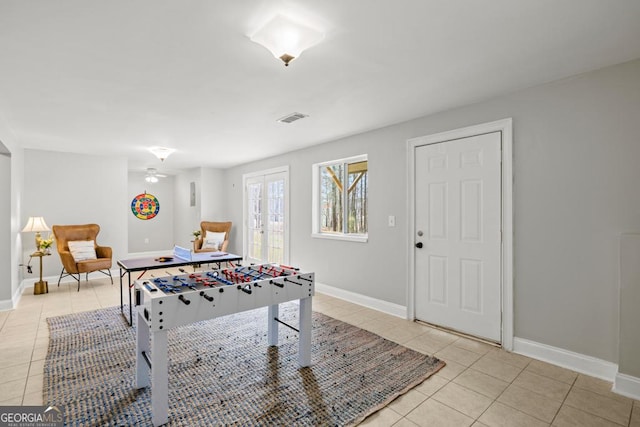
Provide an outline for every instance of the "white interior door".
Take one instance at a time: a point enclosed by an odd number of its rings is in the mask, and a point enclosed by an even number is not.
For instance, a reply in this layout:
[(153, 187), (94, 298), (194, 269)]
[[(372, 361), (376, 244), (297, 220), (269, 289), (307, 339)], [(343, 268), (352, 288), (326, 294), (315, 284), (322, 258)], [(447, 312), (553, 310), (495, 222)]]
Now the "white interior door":
[(494, 341), (499, 342), (501, 335), (501, 132), (495, 132), (433, 144), (415, 147), (415, 313), (417, 319)]
[(245, 177), (245, 246), (246, 250), (245, 257), (249, 262), (267, 262), (284, 264), (288, 263), (288, 252), (287, 248), (288, 234), (288, 172), (285, 171)]

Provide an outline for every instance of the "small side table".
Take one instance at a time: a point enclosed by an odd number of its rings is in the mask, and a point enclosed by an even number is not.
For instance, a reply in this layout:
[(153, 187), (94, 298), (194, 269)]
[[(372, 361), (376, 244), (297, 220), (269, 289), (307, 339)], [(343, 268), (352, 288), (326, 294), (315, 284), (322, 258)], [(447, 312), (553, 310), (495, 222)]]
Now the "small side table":
[(39, 259), (40, 274), (39, 281), (34, 284), (34, 295), (40, 295), (38, 294), (48, 293), (48, 282), (43, 280), (42, 274), (43, 262), (43, 257), (51, 254), (37, 251), (30, 255), (33, 257), (38, 257)]

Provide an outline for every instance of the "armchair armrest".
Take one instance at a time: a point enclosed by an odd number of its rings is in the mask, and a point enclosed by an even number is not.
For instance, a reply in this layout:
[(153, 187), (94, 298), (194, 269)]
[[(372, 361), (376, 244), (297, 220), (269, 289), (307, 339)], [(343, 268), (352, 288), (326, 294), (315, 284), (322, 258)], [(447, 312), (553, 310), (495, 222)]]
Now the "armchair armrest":
[(202, 247), (203, 242), (203, 238), (201, 237), (199, 237), (194, 240), (194, 251), (197, 251), (201, 249)]
[(101, 246), (96, 246), (96, 254), (98, 258), (107, 258), (111, 259), (112, 257), (112, 249), (111, 247)]

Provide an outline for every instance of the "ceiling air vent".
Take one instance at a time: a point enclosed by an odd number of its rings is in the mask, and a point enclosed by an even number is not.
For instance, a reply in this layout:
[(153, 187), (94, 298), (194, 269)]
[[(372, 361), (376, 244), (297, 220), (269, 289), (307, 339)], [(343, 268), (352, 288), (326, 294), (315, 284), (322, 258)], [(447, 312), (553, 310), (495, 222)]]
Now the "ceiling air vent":
[(276, 120), (279, 122), (284, 123), (291, 123), (298, 120), (309, 116), (303, 113), (295, 112)]

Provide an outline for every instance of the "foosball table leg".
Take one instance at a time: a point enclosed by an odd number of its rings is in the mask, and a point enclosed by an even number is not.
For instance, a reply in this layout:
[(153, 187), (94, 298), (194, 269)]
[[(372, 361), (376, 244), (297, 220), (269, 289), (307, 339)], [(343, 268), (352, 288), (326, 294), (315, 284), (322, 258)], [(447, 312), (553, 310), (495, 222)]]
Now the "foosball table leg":
[(308, 297), (299, 300), (299, 335), (298, 362), (301, 367), (307, 367), (311, 365), (311, 352), (312, 330), (312, 297)]
[(279, 315), (279, 306), (280, 305), (277, 304), (268, 306), (268, 346), (278, 346), (278, 324), (277, 319)]
[(141, 314), (137, 313), (138, 318), (136, 323), (138, 330), (136, 336), (136, 388), (139, 389), (150, 386), (150, 374), (151, 370), (145, 359), (144, 355), (148, 355), (150, 350), (149, 340), (150, 338), (149, 329), (143, 319)]
[(151, 333), (149, 328), (142, 317), (142, 313), (138, 312), (136, 340), (136, 388), (140, 389), (151, 386), (152, 416), (152, 422), (154, 426), (160, 426), (168, 422), (168, 378), (167, 331), (160, 331)]
[(152, 422), (154, 426), (160, 426), (168, 423), (168, 360), (167, 331), (157, 331), (152, 333), (151, 340), (151, 363), (152, 365), (151, 374), (152, 394), (151, 392), (152, 414)]

